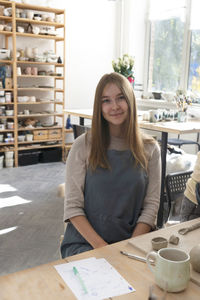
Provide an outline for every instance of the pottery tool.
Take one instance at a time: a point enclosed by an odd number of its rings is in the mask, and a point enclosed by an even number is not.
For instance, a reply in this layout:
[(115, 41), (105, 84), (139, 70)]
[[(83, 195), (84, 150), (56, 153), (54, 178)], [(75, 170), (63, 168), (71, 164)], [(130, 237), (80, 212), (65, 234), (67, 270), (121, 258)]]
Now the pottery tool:
[[(146, 258), (136, 255), (123, 251), (120, 251), (120, 253), (128, 257), (139, 261), (147, 263), (146, 262)], [(153, 264), (155, 262), (152, 260), (149, 261)]]
[(200, 228), (200, 223), (196, 223), (198, 224), (195, 224), (191, 226), (179, 229), (178, 232), (179, 234), (184, 235), (191, 231), (195, 230), (196, 229)]

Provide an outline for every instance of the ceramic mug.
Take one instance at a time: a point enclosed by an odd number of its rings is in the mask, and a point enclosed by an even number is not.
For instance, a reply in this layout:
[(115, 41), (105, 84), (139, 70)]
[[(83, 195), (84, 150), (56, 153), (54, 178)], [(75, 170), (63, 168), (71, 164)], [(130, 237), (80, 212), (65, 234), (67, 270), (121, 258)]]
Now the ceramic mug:
[(160, 121), (162, 119), (162, 115), (159, 110), (149, 110), (149, 121), (154, 123)]
[[(161, 288), (169, 292), (178, 292), (182, 291), (187, 288), (188, 283), (190, 278), (190, 256), (184, 251), (179, 249), (173, 248), (161, 248), (157, 253), (153, 251), (147, 254), (147, 264), (149, 268), (154, 275), (156, 284)], [(155, 264), (151, 265), (152, 259)]]
[(25, 70), (25, 74), (27, 75), (31, 75), (31, 67), (26, 67)]
[(27, 14), (27, 18), (29, 19), (33, 19), (34, 13), (33, 11), (28, 11)]

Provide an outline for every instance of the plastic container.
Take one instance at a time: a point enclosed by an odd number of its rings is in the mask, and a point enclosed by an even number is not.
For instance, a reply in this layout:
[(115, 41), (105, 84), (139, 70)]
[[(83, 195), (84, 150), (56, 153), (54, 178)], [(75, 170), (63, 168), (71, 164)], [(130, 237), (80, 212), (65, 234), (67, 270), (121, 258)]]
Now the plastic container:
[(25, 139), (26, 137), (26, 141), (30, 141), (28, 142), (33, 141), (33, 134), (26, 134)]
[(7, 128), (10, 129), (14, 129), (14, 122), (7, 122)]
[(2, 169), (3, 168), (4, 156), (0, 156), (0, 169)]
[(6, 168), (8, 168), (13, 167), (14, 163), (14, 159), (5, 159), (5, 164)]
[(5, 153), (5, 158), (8, 159), (13, 159), (14, 153), (14, 151), (8, 151), (6, 152)]
[(18, 162), (19, 166), (24, 166), (29, 165), (36, 164), (40, 161), (39, 160), (40, 151), (26, 150), (28, 151), (23, 151), (19, 153), (18, 154)]
[(40, 160), (41, 163), (56, 162), (61, 161), (62, 159), (62, 149), (60, 148), (48, 148), (50, 149), (45, 149), (41, 151)]

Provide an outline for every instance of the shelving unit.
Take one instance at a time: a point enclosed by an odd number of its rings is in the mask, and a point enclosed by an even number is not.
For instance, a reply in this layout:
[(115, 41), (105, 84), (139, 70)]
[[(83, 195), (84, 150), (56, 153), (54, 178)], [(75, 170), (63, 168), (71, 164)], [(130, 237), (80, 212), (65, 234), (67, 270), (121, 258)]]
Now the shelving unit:
[[(0, 59), (0, 66), (10, 66), (12, 69), (12, 88), (0, 88), (0, 92), (12, 92), (12, 102), (6, 103), (0, 102), (0, 124), (5, 124), (5, 128), (0, 128), (0, 135), (4, 134), (4, 139), (10, 132), (13, 136), (14, 140), (10, 142), (0, 141), (0, 155), (5, 152), (10, 151), (14, 151), (14, 163), (17, 168), (19, 155), (21, 151), (34, 149), (62, 148), (63, 158), (65, 154), (65, 139), (64, 116), (63, 112), (65, 96), (65, 13), (64, 9), (55, 9), (47, 7), (40, 7), (32, 5), (0, 0), (0, 6), (12, 9), (12, 16), (8, 16), (0, 15), (0, 24), (8, 25), (12, 25), (12, 31), (0, 30), (0, 37), (4, 42), (4, 48), (12, 50), (12, 58)], [(48, 57), (45, 61), (40, 61), (36, 55), (32, 57), (24, 56), (19, 56), (19, 48), (26, 52), (27, 44), (31, 44), (31, 48), (37, 48), (44, 51), (50, 50), (56, 55), (61, 57), (62, 62), (60, 63)], [(41, 32), (42, 27), (50, 29), (54, 34), (48, 33), (44, 34), (38, 33), (26, 32), (29, 25), (39, 27)], [(46, 15), (48, 20), (39, 20), (18, 16), (24, 12), (27, 14), (31, 11), (34, 14)], [(33, 134), (33, 140), (28, 140), (20, 141), (19, 137), (23, 134)], [(13, 116), (2, 115), (2, 107), (8, 108), (13, 110)], [(41, 130), (41, 134), (48, 132), (44, 139), (35, 140), (35, 133)], [(25, 74), (26, 68), (35, 68), (38, 74)], [(29, 100), (23, 102), (18, 100), (21, 97), (29, 97)], [(7, 122), (13, 122), (13, 128), (7, 128)], [(24, 27), (24, 32), (18, 32), (18, 26)], [(40, 75), (39, 71), (48, 70), (45, 74)], [(52, 130), (55, 131), (55, 138), (52, 138)], [(60, 16), (60, 21), (56, 20), (56, 16)], [(52, 43), (49, 49), (49, 44), (45, 47), (46, 43)], [(29, 118), (31, 120), (29, 125), (28, 123)], [(19, 67), (21, 74), (18, 72)], [(52, 122), (51, 126), (47, 126)]]

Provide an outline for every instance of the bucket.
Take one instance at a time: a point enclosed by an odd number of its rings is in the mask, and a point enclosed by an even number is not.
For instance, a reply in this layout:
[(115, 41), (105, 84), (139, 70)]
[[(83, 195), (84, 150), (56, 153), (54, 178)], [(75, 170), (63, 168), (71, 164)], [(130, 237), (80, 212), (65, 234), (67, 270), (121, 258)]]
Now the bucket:
[(14, 161), (13, 159), (5, 159), (5, 164), (6, 168), (13, 167)]
[(7, 151), (6, 153), (5, 151), (5, 156), (6, 160), (9, 159), (13, 159), (14, 151)]
[(4, 168), (3, 167), (4, 156), (0, 156), (0, 169)]

